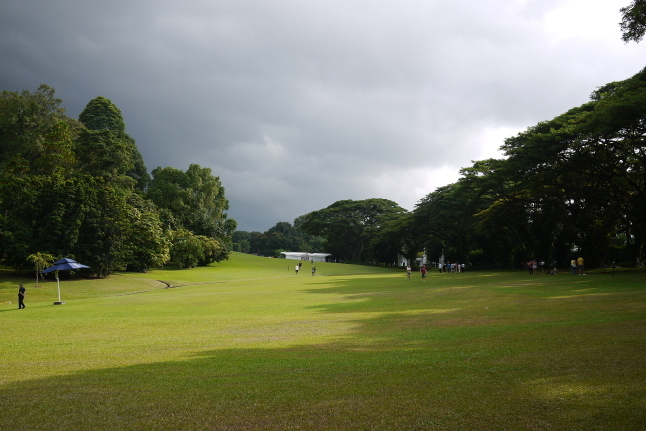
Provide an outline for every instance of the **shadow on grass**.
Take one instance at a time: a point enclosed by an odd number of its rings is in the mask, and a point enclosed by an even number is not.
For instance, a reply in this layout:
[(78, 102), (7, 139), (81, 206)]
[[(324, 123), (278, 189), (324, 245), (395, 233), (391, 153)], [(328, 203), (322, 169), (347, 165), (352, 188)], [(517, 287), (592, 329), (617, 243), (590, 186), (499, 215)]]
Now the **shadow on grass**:
[[(343, 341), (272, 349), (228, 349), (197, 352), (183, 360), (93, 370), (42, 379), (28, 379), (28, 369), (15, 369), (26, 376), (24, 381), (5, 385), (0, 389), (0, 429), (79, 430), (137, 430), (340, 429), (403, 430), (426, 429), (457, 430), (542, 430), (549, 429), (596, 430), (641, 430), (646, 422), (646, 322), (638, 307), (605, 311), (608, 303), (591, 302), (589, 296), (556, 302), (519, 291), (462, 288), (450, 285), (420, 288), (350, 278), (321, 285), (309, 292), (342, 295), (346, 301), (314, 307), (322, 313), (347, 313), (355, 328)], [(616, 301), (632, 302), (625, 297)], [(498, 307), (487, 307), (497, 301)]]
[[(501, 430), (554, 429), (639, 430), (645, 422), (643, 375), (626, 366), (625, 357), (609, 356), (602, 365), (593, 361), (611, 354), (611, 349), (582, 356), (571, 348), (559, 353), (545, 352), (549, 359), (532, 359), (532, 351), (504, 352), (514, 340), (499, 340), (488, 344), (453, 344), (442, 347), (413, 350), (403, 350), (383, 345), (379, 349), (343, 344), (274, 349), (245, 349), (202, 352), (185, 360), (97, 370), (11, 384), (2, 388), (0, 398), (3, 409), (0, 427), (7, 430), (116, 429), (124, 430), (273, 429), (437, 429), (454, 430), (474, 429)], [(545, 332), (537, 335), (547, 337), (555, 334)]]

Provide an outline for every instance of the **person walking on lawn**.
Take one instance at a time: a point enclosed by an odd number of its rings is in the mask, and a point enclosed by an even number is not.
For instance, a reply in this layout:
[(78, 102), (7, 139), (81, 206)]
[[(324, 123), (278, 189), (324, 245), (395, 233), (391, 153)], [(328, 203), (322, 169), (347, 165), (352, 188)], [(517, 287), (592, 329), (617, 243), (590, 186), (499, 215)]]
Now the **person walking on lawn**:
[(23, 284), (24, 283), (19, 283), (19, 287), (18, 298), (19, 309), (24, 309), (25, 307), (24, 301), (26, 290)]

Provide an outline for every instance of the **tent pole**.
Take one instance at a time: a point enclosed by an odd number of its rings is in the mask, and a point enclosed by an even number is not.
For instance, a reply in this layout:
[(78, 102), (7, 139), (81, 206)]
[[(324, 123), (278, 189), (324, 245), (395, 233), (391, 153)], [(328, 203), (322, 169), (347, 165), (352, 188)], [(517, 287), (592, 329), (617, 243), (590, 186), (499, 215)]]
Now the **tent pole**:
[(58, 302), (61, 302), (60, 295), (60, 284), (59, 280), (58, 271), (55, 271), (56, 278), (57, 280), (58, 298)]

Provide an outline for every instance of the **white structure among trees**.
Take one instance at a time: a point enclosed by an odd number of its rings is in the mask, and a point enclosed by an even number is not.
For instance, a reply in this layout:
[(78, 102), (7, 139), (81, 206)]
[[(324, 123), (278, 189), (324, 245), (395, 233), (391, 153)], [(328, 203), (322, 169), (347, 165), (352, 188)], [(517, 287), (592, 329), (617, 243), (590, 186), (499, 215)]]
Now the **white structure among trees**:
[(318, 262), (325, 262), (328, 256), (332, 255), (328, 253), (317, 253), (295, 252), (281, 252), (281, 258), (296, 260), (304, 260)]

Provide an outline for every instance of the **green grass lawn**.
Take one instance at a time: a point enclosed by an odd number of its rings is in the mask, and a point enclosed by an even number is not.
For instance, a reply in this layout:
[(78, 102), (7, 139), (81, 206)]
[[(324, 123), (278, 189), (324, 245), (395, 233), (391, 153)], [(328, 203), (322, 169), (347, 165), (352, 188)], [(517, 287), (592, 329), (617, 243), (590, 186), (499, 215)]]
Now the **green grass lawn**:
[[(424, 283), (416, 273), (410, 282), (401, 270), (317, 262), (317, 275), (312, 278), (308, 262), (297, 276), (292, 269), (295, 261), (261, 258), (234, 253), (229, 261), (191, 270), (163, 269), (143, 274), (121, 273), (102, 280), (61, 280), (61, 298), (67, 304), (54, 306), (57, 296), (56, 281), (48, 280), (35, 287), (35, 277), (19, 277), (5, 271), (0, 276), (0, 430), (246, 430), (261, 429), (284, 430), (646, 430), (646, 272), (589, 273), (585, 276), (530, 276), (524, 271), (500, 271), (442, 274), (432, 270)], [(26, 310), (17, 310), (17, 283), (23, 281), (27, 288)]]

